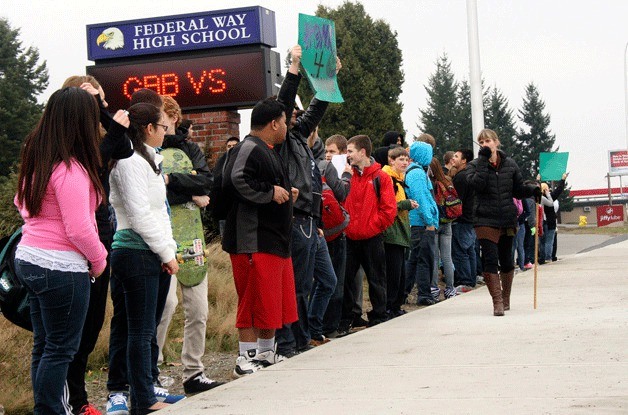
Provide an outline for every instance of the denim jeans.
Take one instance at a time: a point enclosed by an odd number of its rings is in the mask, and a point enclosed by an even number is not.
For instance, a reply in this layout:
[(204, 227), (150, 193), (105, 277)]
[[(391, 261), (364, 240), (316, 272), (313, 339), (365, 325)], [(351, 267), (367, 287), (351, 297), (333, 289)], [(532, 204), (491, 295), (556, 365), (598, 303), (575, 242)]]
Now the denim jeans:
[(158, 350), (156, 339), (156, 322), (160, 320), (163, 306), (157, 307), (165, 288), (164, 305), (169, 285), (169, 276), (165, 276), (161, 268), (161, 259), (149, 250), (123, 249), (113, 249), (111, 256), (111, 289), (114, 306), (114, 316), (111, 321), (108, 390), (113, 391), (125, 390), (127, 382), (130, 386), (131, 404), (136, 410), (141, 412), (157, 402), (153, 387), (155, 376), (153, 366), (156, 365)]
[[(68, 368), (67, 380), (69, 392), (69, 402), (72, 407), (74, 412), (78, 412), (82, 406), (88, 404), (88, 398), (85, 383), (85, 375), (89, 356), (94, 349), (102, 327), (104, 322), (107, 301), (110, 276), (110, 260), (108, 258), (106, 267), (102, 275), (90, 284), (90, 293), (88, 309), (83, 329), (79, 348)], [(111, 240), (101, 237), (101, 241), (110, 254)]]
[(475, 246), (476, 242), (476, 235), (472, 224), (468, 223), (454, 223), (452, 226), (452, 258), (456, 273), (457, 279), (454, 283), (456, 286), (463, 285), (474, 287), (476, 284), (476, 279), (477, 259)]
[(308, 319), (309, 329), (311, 338), (321, 339), (323, 333), (323, 320), (330, 299), (333, 294), (337, 284), (337, 280), (330, 257), (326, 241), (323, 236), (317, 236), (317, 249), (315, 255), (314, 280), (309, 302)]
[(435, 252), (434, 269), (431, 282), (431, 287), (438, 288), (439, 262), (442, 261), (444, 277), (446, 288), (454, 288), (454, 266), (452, 258), (452, 223), (441, 223), (435, 234), (435, 244), (436, 248)]
[(556, 232), (556, 228), (552, 229), (546, 228), (545, 233), (544, 258), (546, 262), (552, 262), (552, 256), (554, 245), (554, 240)]
[(34, 414), (63, 414), (70, 409), (64, 407), (65, 398), (63, 399), (68, 367), (79, 347), (83, 327), (88, 307), (90, 292), (90, 279), (87, 273), (57, 271), (48, 269), (16, 258), (15, 263), (16, 273), (20, 280), (28, 288), (34, 341), (32, 354), (31, 375), (34, 399)]
[(406, 272), (407, 279), (406, 284), (406, 290), (411, 287), (416, 281), (418, 292), (418, 301), (425, 299), (432, 299), (430, 285), (434, 269), (434, 261), (436, 249), (435, 240), (436, 231), (432, 230), (428, 230), (422, 226), (411, 226), (411, 249)]
[(515, 264), (522, 270), (524, 270), (525, 260), (525, 254), (524, 243), (526, 230), (524, 225), (522, 223), (518, 228), (513, 245), (512, 253), (514, 262), (515, 251), (517, 256)]
[(343, 233), (334, 240), (327, 242), (328, 249), (333, 268), (337, 279), (336, 287), (329, 301), (323, 320), (323, 333), (327, 334), (337, 330), (342, 316), (342, 307), (344, 291), (344, 286), (346, 266), (346, 237)]
[(312, 289), (315, 260), (318, 243), (317, 229), (312, 217), (295, 216), (292, 225), (292, 242), (291, 247), (297, 305), (299, 320), (276, 331), (277, 347), (280, 354), (287, 354), (307, 348), (310, 340), (308, 317), (308, 298)]
[(363, 268), (369, 285), (369, 298), (373, 309), (368, 313), (369, 321), (373, 323), (380, 322), (387, 319), (386, 306), (386, 264), (383, 238), (380, 234), (371, 238), (360, 240), (352, 240), (347, 237), (347, 259), (343, 303), (342, 320), (349, 321), (362, 316), (362, 305), (359, 300), (362, 289), (362, 279), (358, 273), (361, 264)]
[[(535, 246), (535, 236), (531, 235), (531, 230), (526, 221), (525, 228), (524, 247), (525, 263), (535, 263), (535, 256), (534, 252)], [(538, 233), (538, 228), (536, 230)]]

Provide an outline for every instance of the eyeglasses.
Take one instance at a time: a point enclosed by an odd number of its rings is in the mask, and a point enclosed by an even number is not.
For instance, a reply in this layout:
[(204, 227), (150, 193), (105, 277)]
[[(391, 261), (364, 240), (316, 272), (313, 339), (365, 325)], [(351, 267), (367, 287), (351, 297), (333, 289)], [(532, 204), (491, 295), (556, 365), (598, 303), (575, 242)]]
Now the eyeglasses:
[(153, 123), (154, 125), (162, 127), (164, 130), (164, 132), (167, 132), (169, 127), (169, 126), (157, 123)]

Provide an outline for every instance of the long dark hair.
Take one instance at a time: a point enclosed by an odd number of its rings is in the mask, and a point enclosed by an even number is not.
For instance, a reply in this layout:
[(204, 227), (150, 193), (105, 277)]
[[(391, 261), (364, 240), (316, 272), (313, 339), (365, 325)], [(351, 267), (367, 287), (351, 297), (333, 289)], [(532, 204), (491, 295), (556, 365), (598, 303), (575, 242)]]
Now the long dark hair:
[(435, 181), (437, 181), (447, 187), (453, 184), (451, 178), (445, 175), (439, 160), (434, 156), (430, 164), (430, 169), (433, 175)]
[(42, 116), (34, 130), (27, 135), (21, 151), (21, 164), (19, 169), (17, 198), (19, 202), (25, 206), (31, 216), (37, 216), (40, 212), (50, 177), (55, 167), (62, 162), (69, 167), (72, 159), (78, 161), (86, 171), (101, 201), (104, 201), (104, 192), (98, 173), (101, 163), (99, 147), (100, 135), (99, 131), (100, 113), (96, 99), (86, 91), (75, 87), (68, 87), (55, 91), (49, 99)]
[(128, 136), (130, 137), (134, 150), (143, 158), (148, 162), (156, 174), (161, 174), (160, 169), (155, 164), (153, 155), (147, 151), (144, 144), (146, 137), (146, 127), (150, 124), (154, 124), (158, 123), (161, 117), (161, 109), (150, 103), (140, 102), (128, 108), (130, 124), (128, 131)]

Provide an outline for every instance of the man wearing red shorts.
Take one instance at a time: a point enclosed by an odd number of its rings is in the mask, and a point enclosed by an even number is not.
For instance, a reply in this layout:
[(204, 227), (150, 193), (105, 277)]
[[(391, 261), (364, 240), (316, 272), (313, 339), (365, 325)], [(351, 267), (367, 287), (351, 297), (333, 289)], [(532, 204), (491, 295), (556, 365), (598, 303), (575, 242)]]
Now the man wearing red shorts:
[(239, 333), (239, 354), (234, 372), (237, 377), (252, 373), (259, 369), (282, 361), (284, 357), (275, 352), (275, 330), (298, 319), (290, 244), (291, 226), (293, 203), (298, 191), (290, 186), (287, 172), (273, 146), (284, 141), (286, 136), (286, 114), (292, 112), (292, 108), (288, 108), (271, 97), (258, 103), (251, 113), (251, 132), (240, 144), (230, 150), (223, 175), (223, 194), (233, 200), (227, 217), (222, 245), (223, 249), (230, 254), (238, 300), (236, 325)]

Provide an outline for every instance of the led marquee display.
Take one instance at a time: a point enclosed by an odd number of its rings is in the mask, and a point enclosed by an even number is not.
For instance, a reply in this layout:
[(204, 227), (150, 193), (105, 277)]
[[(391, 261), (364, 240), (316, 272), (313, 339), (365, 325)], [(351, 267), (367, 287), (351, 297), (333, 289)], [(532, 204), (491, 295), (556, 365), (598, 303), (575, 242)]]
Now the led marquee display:
[(159, 95), (171, 95), (185, 111), (215, 108), (251, 107), (258, 101), (272, 95), (272, 88), (275, 83), (280, 83), (279, 55), (264, 46), (250, 50), (243, 51), (239, 48), (239, 53), (188, 57), (171, 57), (172, 60), (140, 60), (133, 62), (102, 64), (87, 67), (87, 73), (95, 77), (102, 86), (111, 110), (123, 109), (128, 107), (131, 95), (135, 90), (143, 88), (154, 89)]

